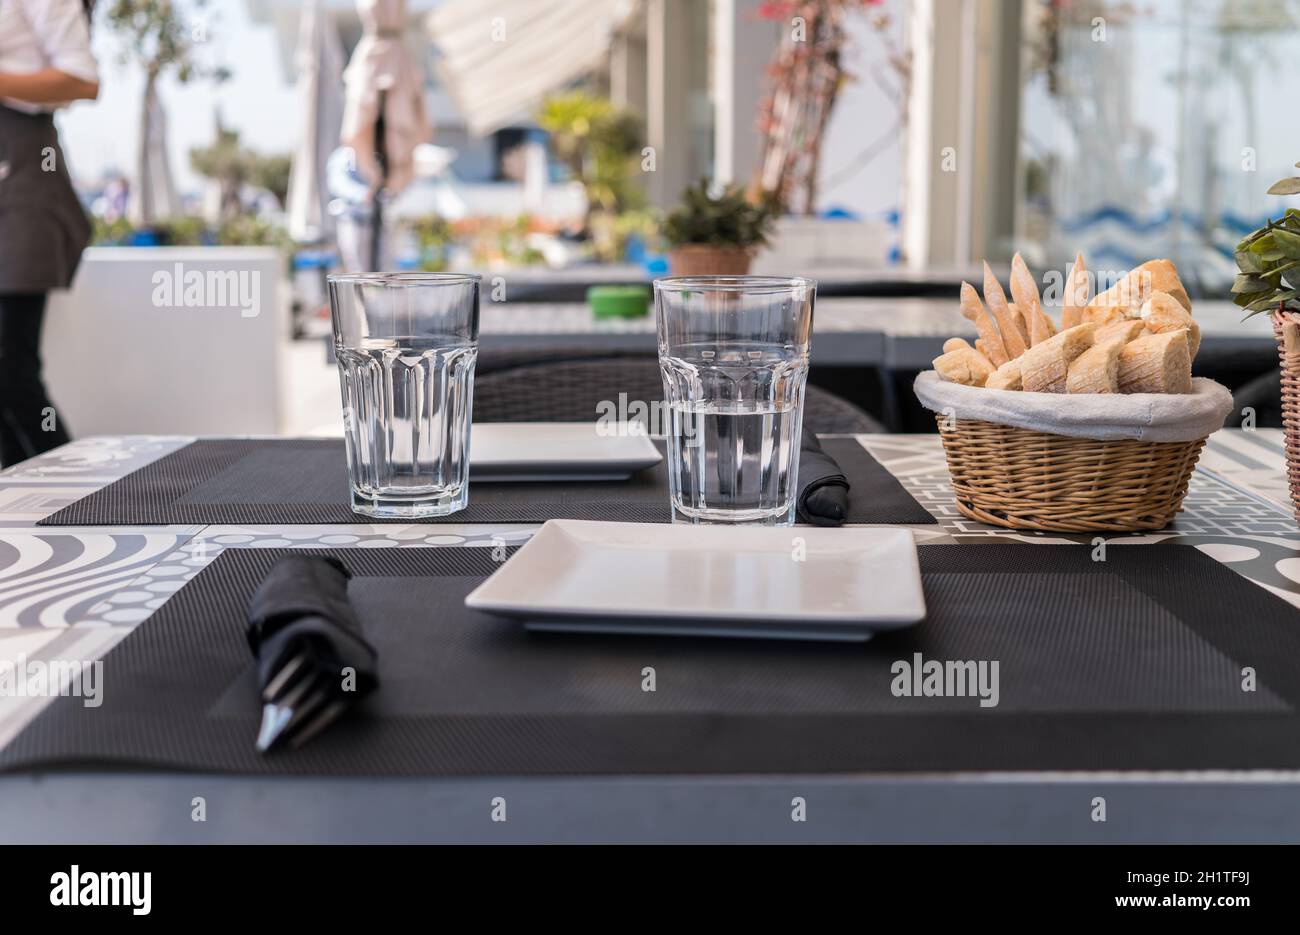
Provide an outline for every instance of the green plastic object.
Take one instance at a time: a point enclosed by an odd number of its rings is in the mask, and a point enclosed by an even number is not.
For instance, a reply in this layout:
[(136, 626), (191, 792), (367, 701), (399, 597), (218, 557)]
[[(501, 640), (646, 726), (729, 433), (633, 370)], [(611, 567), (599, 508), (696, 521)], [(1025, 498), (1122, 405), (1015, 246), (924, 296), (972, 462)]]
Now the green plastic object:
[(620, 285), (616, 286), (593, 286), (588, 289), (586, 295), (587, 302), (596, 318), (634, 318), (646, 315), (649, 308), (651, 293), (648, 286), (638, 285)]

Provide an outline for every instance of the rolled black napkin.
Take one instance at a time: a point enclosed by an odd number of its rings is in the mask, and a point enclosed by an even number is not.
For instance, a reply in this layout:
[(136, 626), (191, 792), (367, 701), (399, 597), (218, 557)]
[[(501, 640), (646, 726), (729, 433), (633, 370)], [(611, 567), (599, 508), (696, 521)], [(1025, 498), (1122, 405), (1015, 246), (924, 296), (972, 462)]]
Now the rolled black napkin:
[(299, 747), (378, 686), (376, 650), (362, 636), (360, 622), (347, 597), (348, 572), (337, 559), (289, 555), (276, 563), (251, 598), (247, 612), (247, 639), (258, 665), (259, 684), (264, 702), (263, 721), (256, 746), (264, 753), (287, 742)]
[(824, 452), (815, 433), (805, 427), (802, 436), (799, 466), (799, 489), (796, 508), (799, 520), (821, 526), (841, 526), (848, 515), (849, 482), (837, 462)]

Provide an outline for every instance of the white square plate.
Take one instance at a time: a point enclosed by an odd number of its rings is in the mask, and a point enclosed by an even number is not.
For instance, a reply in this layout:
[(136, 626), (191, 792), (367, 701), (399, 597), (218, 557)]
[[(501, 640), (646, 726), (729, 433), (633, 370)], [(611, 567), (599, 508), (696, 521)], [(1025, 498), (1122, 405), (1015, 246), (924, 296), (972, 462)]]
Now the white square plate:
[(599, 429), (595, 420), (581, 423), (476, 423), (472, 425), (470, 469), (471, 480), (508, 481), (565, 481), (626, 479), (633, 473), (659, 463), (663, 455), (645, 434), (629, 434), (625, 425), (601, 423)]
[(465, 599), (470, 608), (522, 619), (529, 629), (614, 633), (733, 636), (862, 641), (876, 632), (908, 626), (924, 618), (925, 607), (915, 543), (909, 530), (871, 527), (825, 528), (730, 527), (550, 520), (498, 570)]

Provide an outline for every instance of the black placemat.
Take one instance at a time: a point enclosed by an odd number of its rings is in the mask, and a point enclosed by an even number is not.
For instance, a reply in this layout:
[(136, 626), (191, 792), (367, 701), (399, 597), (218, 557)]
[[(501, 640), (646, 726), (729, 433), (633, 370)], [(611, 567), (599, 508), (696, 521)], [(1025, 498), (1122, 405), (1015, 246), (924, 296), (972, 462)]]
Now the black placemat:
[[(117, 767), (330, 775), (518, 774), (1300, 768), (1300, 616), (1294, 608), (1187, 545), (1115, 546), (1097, 563), (1086, 546), (943, 545), (920, 548), (929, 614), (923, 624), (857, 645), (724, 640), (530, 634), (517, 624), (464, 609), (462, 597), (495, 567), (490, 549), (410, 548), (331, 550), (355, 575), (351, 589), (368, 637), (379, 648), (382, 688), (353, 713), (303, 749), (263, 758), (252, 750), (260, 716), (242, 623), (246, 599), (284, 549), (228, 549), (104, 659), (102, 706), (88, 709), (76, 698), (59, 698), (0, 753), (0, 768)], [(964, 697), (905, 697), (894, 694), (899, 662), (917, 663), (998, 662), (998, 705), (981, 708), (977, 690)], [(1243, 691), (1243, 667), (1254, 668), (1254, 691)], [(655, 692), (644, 691), (647, 669), (654, 669)]]
[[(38, 525), (334, 524), (387, 522), (410, 523), (407, 519), (376, 520), (351, 511), (343, 441), (330, 439), (213, 439), (196, 441), (140, 469), (40, 521)], [(670, 522), (667, 460), (624, 481), (501, 483), (471, 481), (469, 506), (453, 515), (417, 520), (429, 523), (539, 523), (551, 519)], [(877, 460), (852, 438), (826, 438), (822, 447), (840, 463), (851, 485), (850, 523), (933, 523), (937, 522)]]

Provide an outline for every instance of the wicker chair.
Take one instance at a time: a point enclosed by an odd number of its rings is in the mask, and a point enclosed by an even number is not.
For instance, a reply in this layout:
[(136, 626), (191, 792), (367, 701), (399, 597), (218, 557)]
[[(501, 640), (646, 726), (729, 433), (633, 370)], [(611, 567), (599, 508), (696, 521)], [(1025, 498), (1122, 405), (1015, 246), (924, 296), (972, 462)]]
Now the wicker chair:
[[(520, 356), (499, 354), (482, 360), (475, 378), (473, 416), (476, 422), (549, 421), (574, 422), (596, 419), (598, 402), (617, 401), (621, 392), (631, 401), (657, 402), (664, 398), (657, 360), (646, 356), (583, 356), (579, 359), (553, 352), (540, 361), (536, 352), (531, 361)], [(848, 434), (884, 432), (883, 427), (859, 408), (831, 393), (810, 385), (805, 396), (805, 426), (820, 434)]]

